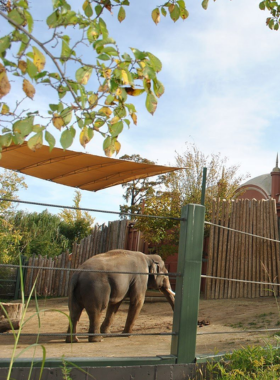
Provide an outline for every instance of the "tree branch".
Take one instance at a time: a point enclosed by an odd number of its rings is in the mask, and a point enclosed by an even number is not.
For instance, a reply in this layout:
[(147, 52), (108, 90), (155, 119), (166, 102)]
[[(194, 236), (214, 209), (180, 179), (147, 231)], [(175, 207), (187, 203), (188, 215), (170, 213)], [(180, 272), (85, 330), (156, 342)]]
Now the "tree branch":
[(49, 56), (54, 63), (58, 70), (63, 80), (63, 81), (66, 85), (71, 93), (76, 104), (79, 106), (79, 102), (73, 90), (67, 80), (64, 74), (56, 60), (56, 59), (45, 46), (23, 27), (15, 22), (4, 13), (0, 10), (0, 15), (13, 25), (16, 28), (20, 30), (25, 34), (38, 45), (39, 45), (44, 52)]

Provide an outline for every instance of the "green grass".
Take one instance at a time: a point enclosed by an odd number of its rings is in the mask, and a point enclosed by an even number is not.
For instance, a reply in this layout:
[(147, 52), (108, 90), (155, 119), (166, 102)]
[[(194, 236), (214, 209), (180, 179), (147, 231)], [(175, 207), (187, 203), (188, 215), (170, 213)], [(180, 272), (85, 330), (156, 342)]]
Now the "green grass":
[[(258, 346), (251, 346), (235, 351), (231, 354), (225, 356), (224, 360), (217, 363), (207, 363), (207, 379), (212, 380), (276, 380), (280, 378), (280, 348), (275, 348), (270, 345), (264, 347)], [(201, 380), (206, 379), (206, 377), (200, 378)]]

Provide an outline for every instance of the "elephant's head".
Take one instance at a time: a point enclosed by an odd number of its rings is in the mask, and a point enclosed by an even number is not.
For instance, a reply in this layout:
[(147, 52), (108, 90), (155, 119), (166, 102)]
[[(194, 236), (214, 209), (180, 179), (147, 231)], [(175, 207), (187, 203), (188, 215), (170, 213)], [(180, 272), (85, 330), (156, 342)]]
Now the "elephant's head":
[(174, 311), (175, 293), (172, 291), (168, 275), (160, 274), (158, 273), (168, 273), (163, 260), (159, 255), (147, 255), (147, 260), (149, 268), (149, 273), (150, 273), (148, 281), (148, 288), (159, 289), (163, 293), (170, 304)]

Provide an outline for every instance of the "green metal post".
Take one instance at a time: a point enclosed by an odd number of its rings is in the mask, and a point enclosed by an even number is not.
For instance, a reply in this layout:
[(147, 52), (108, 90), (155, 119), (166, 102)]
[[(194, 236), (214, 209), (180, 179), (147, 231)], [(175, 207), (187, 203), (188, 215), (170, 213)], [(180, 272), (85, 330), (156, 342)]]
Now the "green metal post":
[(205, 207), (201, 205), (190, 204), (183, 207), (181, 216), (185, 221), (181, 221), (179, 246), (178, 267), (177, 272), (183, 274), (176, 279), (176, 290), (175, 305), (173, 323), (173, 331), (179, 334), (172, 337), (171, 348), (171, 354), (177, 356), (177, 363), (179, 364), (195, 362), (195, 356), (198, 312), (200, 293), (200, 288), (203, 244), (204, 228)]
[(205, 206), (205, 196), (206, 186), (206, 182), (207, 168), (205, 167), (204, 166), (203, 171), (202, 185), (201, 196), (201, 205)]

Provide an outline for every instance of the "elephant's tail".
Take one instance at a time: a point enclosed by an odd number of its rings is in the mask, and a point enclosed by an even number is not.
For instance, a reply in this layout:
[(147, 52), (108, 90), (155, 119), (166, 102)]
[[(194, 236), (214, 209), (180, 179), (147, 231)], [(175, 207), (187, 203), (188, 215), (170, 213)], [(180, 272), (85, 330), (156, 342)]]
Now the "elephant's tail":
[(75, 304), (77, 300), (76, 301), (75, 291), (76, 287), (77, 287), (79, 279), (79, 273), (77, 272), (75, 273), (74, 273), (72, 277), (70, 282), (69, 293), (69, 299), (68, 304), (69, 302), (69, 307), (70, 311), (72, 309), (72, 305), (73, 303)]

